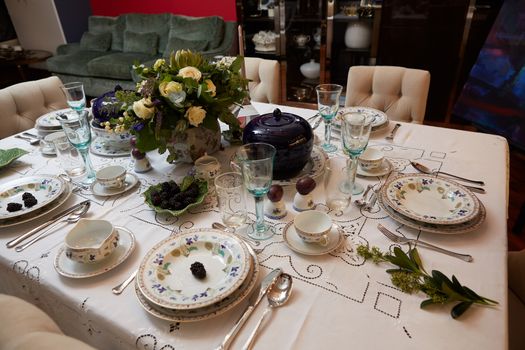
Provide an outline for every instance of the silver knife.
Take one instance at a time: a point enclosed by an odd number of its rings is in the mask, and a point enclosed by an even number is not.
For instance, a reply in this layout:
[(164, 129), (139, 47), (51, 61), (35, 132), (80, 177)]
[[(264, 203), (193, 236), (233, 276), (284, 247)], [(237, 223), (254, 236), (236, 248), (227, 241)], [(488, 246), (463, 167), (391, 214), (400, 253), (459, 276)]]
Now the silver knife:
[(87, 204), (91, 200), (86, 200), (75, 205), (65, 210), (54, 216), (49, 220), (24, 234), (6, 243), (7, 248), (12, 248), (16, 246), (23, 241), (32, 236), (41, 230), (51, 225), (62, 218), (69, 214), (81, 206)]
[(215, 350), (227, 350), (236, 335), (248, 319), (254, 310), (264, 297), (268, 291), (275, 282), (278, 276), (281, 275), (282, 271), (280, 268), (275, 269), (266, 276), (261, 283), (260, 289), (256, 300), (250, 305), (246, 309), (241, 317), (236, 323), (230, 331), (225, 337), (223, 341)]

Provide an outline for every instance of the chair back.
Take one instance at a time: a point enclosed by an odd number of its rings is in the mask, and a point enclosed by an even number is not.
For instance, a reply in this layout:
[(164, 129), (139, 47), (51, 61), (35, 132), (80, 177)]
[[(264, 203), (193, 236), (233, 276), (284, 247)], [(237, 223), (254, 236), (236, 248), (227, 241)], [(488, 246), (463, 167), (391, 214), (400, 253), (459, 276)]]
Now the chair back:
[(352, 66), (349, 71), (348, 75), (345, 106), (362, 106), (374, 108), (385, 112), (390, 120), (422, 124), (424, 119), (427, 100), (430, 82), (430, 73), (424, 70), (404, 68), (405, 67), (385, 66)]
[(34, 127), (36, 119), (42, 115), (51, 111), (66, 108), (68, 107), (66, 98), (60, 87), (63, 85), (60, 79), (56, 75), (48, 78), (16, 84), (0, 90), (0, 123), (2, 126), (0, 129), (0, 139), (28, 129)]
[(250, 80), (249, 85), (249, 89), (250, 97), (252, 101), (278, 104), (280, 101), (280, 67), (278, 61), (251, 57), (244, 57), (245, 63), (246, 78)]

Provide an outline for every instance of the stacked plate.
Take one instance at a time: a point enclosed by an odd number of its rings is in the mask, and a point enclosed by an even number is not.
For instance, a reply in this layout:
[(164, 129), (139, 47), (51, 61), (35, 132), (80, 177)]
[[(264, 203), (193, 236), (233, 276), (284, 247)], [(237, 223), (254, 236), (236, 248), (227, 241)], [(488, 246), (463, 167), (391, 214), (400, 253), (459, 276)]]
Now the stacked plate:
[[(0, 187), (0, 228), (11, 226), (31, 221), (40, 217), (48, 213), (58, 207), (66, 201), (71, 194), (71, 188), (65, 181), (55, 176), (49, 175), (37, 175), (35, 176), (28, 176), (20, 178), (4, 183)], [(25, 207), (22, 195), (27, 192), (30, 193), (36, 198), (37, 202), (33, 207)], [(20, 210), (10, 212), (6, 209), (9, 203), (17, 203), (22, 205)]]
[(60, 115), (65, 115), (67, 116), (71, 114), (76, 112), (69, 108), (65, 109), (54, 111), (47, 113), (38, 118), (35, 123), (35, 127), (40, 133), (45, 134), (51, 133), (62, 130), (60, 123), (57, 118)]
[(423, 231), (447, 234), (456, 234), (468, 232), (477, 229), (483, 222), (486, 216), (486, 212), (484, 206), (472, 192), (460, 184), (444, 178), (421, 174), (405, 174), (396, 177), (385, 183), (378, 196), (378, 202), (390, 217), (407, 226)]
[[(189, 322), (209, 319), (230, 310), (248, 296), (257, 282), (259, 267), (256, 256), (252, 249), (234, 235), (217, 230), (204, 228), (187, 230), (180, 234), (168, 238), (155, 245), (145, 256), (141, 263), (136, 277), (135, 290), (139, 302), (146, 311), (159, 318), (176, 322)], [(198, 278), (191, 272), (191, 266), (197, 262), (201, 263), (206, 271), (206, 277)]]
[(361, 113), (373, 118), (372, 125), (372, 132), (376, 131), (388, 126), (388, 119), (387, 115), (383, 112), (373, 108), (356, 106), (357, 107), (347, 107), (339, 109), (338, 115), (336, 119), (337, 123), (334, 123), (334, 127), (338, 128), (342, 127), (340, 121), (343, 114), (348, 113)]

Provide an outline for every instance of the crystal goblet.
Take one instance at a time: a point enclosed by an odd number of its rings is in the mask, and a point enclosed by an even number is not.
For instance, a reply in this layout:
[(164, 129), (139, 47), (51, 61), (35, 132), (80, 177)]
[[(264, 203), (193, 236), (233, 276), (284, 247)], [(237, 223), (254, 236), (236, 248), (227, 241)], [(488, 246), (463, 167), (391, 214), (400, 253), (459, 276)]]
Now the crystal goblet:
[(66, 97), (67, 102), (70, 108), (74, 110), (79, 113), (85, 109), (86, 103), (86, 99), (82, 82), (70, 82), (72, 83), (67, 83), (62, 86), (62, 89)]
[(331, 127), (333, 118), (335, 117), (339, 108), (339, 100), (342, 90), (342, 86), (335, 84), (321, 84), (316, 87), (318, 102), (318, 110), (321, 117), (322, 117), (325, 124), (325, 134), (324, 136), (325, 142), (321, 147), (327, 152), (333, 152), (337, 150), (337, 146), (331, 144)]

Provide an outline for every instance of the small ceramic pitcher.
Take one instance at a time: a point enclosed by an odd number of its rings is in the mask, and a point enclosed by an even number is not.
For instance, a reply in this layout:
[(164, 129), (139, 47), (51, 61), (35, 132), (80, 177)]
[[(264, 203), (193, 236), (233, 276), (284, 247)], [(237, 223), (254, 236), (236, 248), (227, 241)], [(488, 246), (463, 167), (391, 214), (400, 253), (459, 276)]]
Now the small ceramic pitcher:
[(221, 165), (219, 161), (214, 157), (210, 156), (205, 153), (202, 157), (198, 158), (195, 162), (194, 171), (196, 179), (201, 179), (207, 181), (210, 192), (214, 191), (215, 187), (214, 186), (214, 180), (217, 175), (221, 172)]

